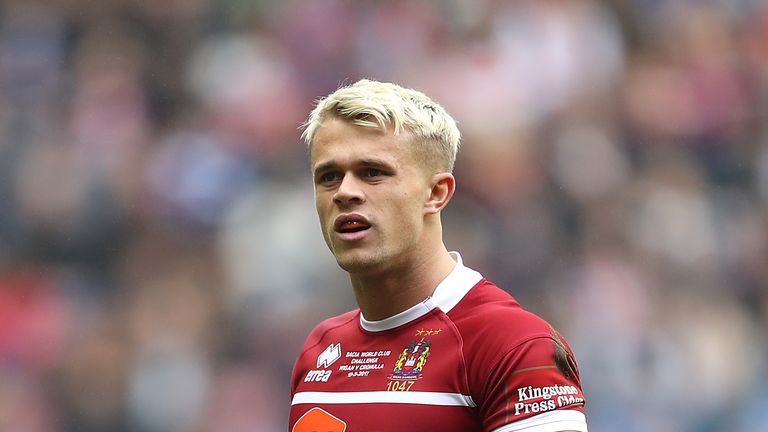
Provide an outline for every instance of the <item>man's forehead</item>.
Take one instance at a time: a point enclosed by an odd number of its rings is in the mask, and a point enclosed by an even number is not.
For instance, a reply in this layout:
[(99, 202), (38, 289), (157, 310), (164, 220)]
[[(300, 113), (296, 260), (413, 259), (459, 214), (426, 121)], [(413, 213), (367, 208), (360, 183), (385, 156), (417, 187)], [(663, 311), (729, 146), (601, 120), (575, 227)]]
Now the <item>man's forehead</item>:
[(388, 124), (383, 127), (371, 125), (365, 125), (356, 123), (351, 119), (335, 116), (331, 116), (324, 119), (319, 125), (314, 135), (313, 144), (323, 140), (336, 137), (340, 135), (357, 136), (373, 139), (379, 138), (383, 139), (400, 137), (402, 139), (406, 139), (411, 136), (411, 132), (406, 129), (400, 130), (396, 135), (394, 125)]
[(377, 154), (376, 158), (391, 158), (398, 159), (410, 151), (412, 143), (408, 141), (412, 138), (409, 132), (396, 135), (390, 130), (385, 131), (377, 128), (356, 125), (348, 121), (340, 120), (330, 120), (319, 128), (309, 148), (310, 161), (314, 165), (324, 162), (325, 158), (340, 159), (352, 158), (361, 159)]

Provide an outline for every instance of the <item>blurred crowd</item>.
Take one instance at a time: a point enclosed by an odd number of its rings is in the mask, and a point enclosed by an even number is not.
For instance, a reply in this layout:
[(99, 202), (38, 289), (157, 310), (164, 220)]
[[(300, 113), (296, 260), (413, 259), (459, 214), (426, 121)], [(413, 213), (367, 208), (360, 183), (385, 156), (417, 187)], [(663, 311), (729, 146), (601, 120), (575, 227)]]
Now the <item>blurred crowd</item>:
[(722, 432), (768, 430), (768, 2), (760, 0), (391, 0), (214, 0), (1, 0), (0, 5), (0, 430), (33, 432), (269, 432), (286, 430), (290, 369), (307, 332), (321, 319), (355, 308), (349, 282), (323, 244), (315, 213), (306, 151), (298, 131), (316, 98), (363, 77), (392, 81), (425, 91), (457, 118), (464, 136), (457, 166), (458, 193), (444, 215), (446, 244), (462, 253), (465, 262), (512, 293), (525, 307), (546, 317), (569, 339), (579, 360), (591, 431)]

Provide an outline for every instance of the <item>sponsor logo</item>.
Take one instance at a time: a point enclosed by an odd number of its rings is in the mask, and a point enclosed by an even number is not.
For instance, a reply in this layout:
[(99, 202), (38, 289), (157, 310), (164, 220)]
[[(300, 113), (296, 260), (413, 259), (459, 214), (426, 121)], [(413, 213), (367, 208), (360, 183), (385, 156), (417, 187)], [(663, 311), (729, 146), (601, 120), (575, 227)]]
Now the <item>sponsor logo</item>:
[(548, 400), (553, 398), (553, 396), (566, 395), (575, 395), (579, 394), (579, 389), (572, 385), (555, 385), (551, 386), (537, 387), (530, 386), (517, 388), (518, 400), (522, 402), (534, 399), (541, 399)]
[(403, 349), (395, 363), (392, 373), (388, 378), (392, 380), (416, 380), (421, 379), (423, 369), (426, 364), (428, 358), (431, 354), (431, 341), (423, 338), (417, 342), (414, 340)]
[(525, 414), (540, 413), (570, 406), (584, 406), (584, 400), (581, 396), (578, 387), (571, 385), (554, 385), (538, 387), (530, 386), (520, 387), (516, 389), (518, 402), (514, 404), (514, 415), (519, 416)]
[(334, 416), (323, 409), (315, 407), (308, 411), (300, 417), (292, 428), (292, 432), (345, 432), (347, 426), (345, 422)]
[(340, 359), (342, 355), (340, 343), (336, 343), (328, 346), (317, 358), (317, 368), (327, 368), (339, 359)]
[(327, 382), (331, 375), (332, 371), (327, 369), (321, 370), (310, 370), (305, 377), (304, 382)]
[(328, 346), (317, 358), (317, 368), (324, 368), (322, 369), (310, 370), (304, 378), (304, 382), (328, 382), (332, 374), (332, 370), (326, 369), (342, 357), (340, 342)]

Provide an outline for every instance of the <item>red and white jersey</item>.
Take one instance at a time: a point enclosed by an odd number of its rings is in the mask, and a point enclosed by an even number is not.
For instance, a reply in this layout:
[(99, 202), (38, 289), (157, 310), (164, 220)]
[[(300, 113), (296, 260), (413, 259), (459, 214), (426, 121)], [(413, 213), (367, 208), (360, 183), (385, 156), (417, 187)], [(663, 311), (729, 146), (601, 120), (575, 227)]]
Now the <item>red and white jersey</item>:
[(456, 267), (428, 299), (401, 313), (380, 321), (368, 321), (356, 310), (325, 321), (316, 327), (307, 339), (293, 370), (289, 430), (293, 432), (459, 431), (530, 432), (587, 431), (583, 406), (585, 402), (573, 353), (561, 336), (544, 320), (524, 310), (510, 295), (462, 264), (460, 256), (454, 253)]

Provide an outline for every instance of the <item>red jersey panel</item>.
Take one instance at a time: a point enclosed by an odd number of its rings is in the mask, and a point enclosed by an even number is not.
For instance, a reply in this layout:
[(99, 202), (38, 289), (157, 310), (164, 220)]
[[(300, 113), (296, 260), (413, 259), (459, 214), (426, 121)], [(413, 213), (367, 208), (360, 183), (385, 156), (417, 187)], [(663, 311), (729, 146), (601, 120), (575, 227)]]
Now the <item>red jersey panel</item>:
[(573, 353), (562, 337), (544, 320), (526, 311), (508, 294), (463, 265), (459, 254), (454, 254), (457, 265), (450, 275), (437, 287), (432, 297), (404, 312), (381, 321), (366, 321), (357, 310), (322, 322), (309, 336), (293, 370), (289, 430), (296, 432), (350, 431), (355, 432), (437, 430), (449, 432), (490, 431), (550, 432), (568, 430), (587, 431), (583, 408), (585, 402)]

